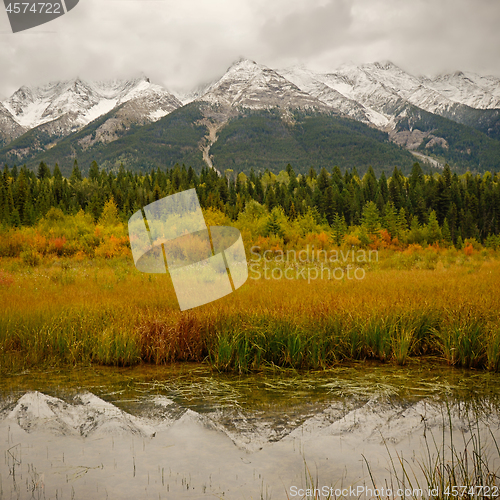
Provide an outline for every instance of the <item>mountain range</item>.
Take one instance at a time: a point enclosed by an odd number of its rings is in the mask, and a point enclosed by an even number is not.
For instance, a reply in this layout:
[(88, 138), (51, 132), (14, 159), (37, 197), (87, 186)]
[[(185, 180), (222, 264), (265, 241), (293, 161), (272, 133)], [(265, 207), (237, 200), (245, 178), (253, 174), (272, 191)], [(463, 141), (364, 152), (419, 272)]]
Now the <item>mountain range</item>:
[(10, 164), (25, 164), (34, 169), (41, 160), (51, 164), (58, 162), (64, 174), (71, 172), (75, 158), (85, 172), (94, 159), (104, 168), (114, 169), (122, 163), (129, 168), (141, 170), (183, 163), (198, 170), (207, 165), (221, 171), (229, 168), (238, 171), (280, 171), (290, 162), (299, 173), (313, 167), (369, 168), (390, 173), (396, 165), (407, 172), (416, 158), (434, 168), (441, 168), (446, 162), (458, 171), (470, 170), (475, 171), (498, 170), (500, 166), (500, 78), (457, 72), (432, 78), (413, 76), (390, 62), (342, 66), (331, 72), (321, 73), (299, 66), (283, 69), (272, 69), (248, 60), (240, 60), (232, 65), (221, 78), (184, 96), (176, 95), (145, 77), (103, 82), (88, 82), (78, 79), (36, 87), (22, 87), (0, 105), (0, 161)]

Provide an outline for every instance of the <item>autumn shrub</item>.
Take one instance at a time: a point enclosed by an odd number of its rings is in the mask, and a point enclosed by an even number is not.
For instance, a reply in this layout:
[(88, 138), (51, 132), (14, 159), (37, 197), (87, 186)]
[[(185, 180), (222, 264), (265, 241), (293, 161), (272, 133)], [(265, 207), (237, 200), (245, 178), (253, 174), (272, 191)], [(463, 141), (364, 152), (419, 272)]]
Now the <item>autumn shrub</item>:
[(473, 245), (469, 243), (470, 244), (466, 244), (464, 248), (464, 252), (466, 256), (470, 256), (474, 254), (474, 250)]
[(42, 261), (43, 256), (33, 248), (27, 248), (27, 249), (23, 251), (20, 253), (20, 257), (23, 263), (33, 267), (38, 266)]
[(129, 241), (127, 237), (118, 238), (112, 235), (108, 237), (104, 237), (97, 247), (95, 248), (94, 255), (97, 257), (102, 257), (108, 259), (115, 257), (127, 255), (131, 255), (129, 248)]
[(358, 247), (361, 246), (361, 242), (359, 238), (355, 235), (354, 235), (348, 234), (350, 235), (345, 235), (343, 239), (343, 244), (348, 247), (354, 246)]

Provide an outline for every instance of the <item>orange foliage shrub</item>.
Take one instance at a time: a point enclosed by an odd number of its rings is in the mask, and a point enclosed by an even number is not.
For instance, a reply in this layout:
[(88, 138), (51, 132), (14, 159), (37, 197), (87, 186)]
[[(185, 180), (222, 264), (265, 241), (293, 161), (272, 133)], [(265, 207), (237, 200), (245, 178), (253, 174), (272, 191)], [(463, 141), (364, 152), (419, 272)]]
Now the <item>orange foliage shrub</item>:
[(48, 242), (46, 238), (42, 235), (37, 233), (34, 238), (33, 245), (36, 251), (43, 255), (45, 255), (48, 251)]
[(465, 255), (469, 256), (473, 255), (474, 251), (474, 249), (471, 243), (469, 243), (469, 244), (465, 246), (464, 251)]
[(381, 248), (385, 248), (385, 244), (383, 240), (379, 239), (377, 235), (375, 234), (370, 234), (369, 237), (370, 239), (369, 248), (373, 250), (377, 250)]
[(49, 240), (48, 246), (48, 250), (50, 253), (54, 253), (59, 256), (63, 255), (64, 251), (64, 246), (66, 242), (66, 238), (64, 237), (60, 237), (56, 238), (53, 238)]
[(258, 247), (257, 251), (262, 251), (269, 250), (271, 245), (270, 244), (270, 238), (268, 237), (259, 236), (256, 241), (254, 247)]
[(0, 255), (7, 257), (15, 257), (19, 256), (21, 252), (28, 244), (26, 235), (19, 230), (12, 229), (5, 233), (4, 233), (0, 239)]
[(313, 246), (319, 250), (323, 250), (329, 247), (329, 237), (324, 231), (318, 234), (310, 233), (306, 235), (305, 240), (306, 245)]
[(128, 237), (118, 238), (112, 235), (109, 237), (104, 239), (101, 243), (95, 250), (95, 256), (98, 257), (109, 258), (126, 255), (129, 255), (130, 251), (128, 247)]
[(379, 233), (380, 234), (380, 238), (384, 246), (384, 247), (388, 247), (391, 245), (393, 240), (392, 240), (391, 236), (387, 230), (386, 229), (382, 229)]
[(412, 254), (420, 251), (423, 249), (421, 245), (417, 244), (410, 244), (407, 248), (403, 253), (408, 255), (412, 255)]

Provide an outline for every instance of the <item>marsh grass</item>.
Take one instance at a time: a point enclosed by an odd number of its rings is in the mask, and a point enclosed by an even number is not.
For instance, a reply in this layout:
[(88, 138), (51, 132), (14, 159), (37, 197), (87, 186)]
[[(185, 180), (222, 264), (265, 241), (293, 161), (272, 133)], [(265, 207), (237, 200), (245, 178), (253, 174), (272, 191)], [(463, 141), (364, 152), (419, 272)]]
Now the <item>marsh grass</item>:
[[(426, 458), (416, 462), (407, 460), (398, 454), (393, 456), (385, 443), (389, 459), (392, 478), (391, 491), (402, 489), (406, 493), (400, 498), (449, 500), (453, 499), (494, 498), (499, 497), (500, 477), (500, 450), (498, 442), (490, 428), (487, 436), (482, 435), (478, 417), (468, 420), (467, 428), (461, 431), (461, 442), (457, 442), (457, 438), (453, 431), (452, 415), (447, 405), (447, 415), (443, 415), (442, 440), (439, 444), (431, 431), (426, 429), (424, 436)], [(372, 473), (368, 460), (363, 457), (368, 469), (373, 487), (377, 488), (377, 482)], [(445, 432), (447, 424), (449, 428), (449, 438), (447, 443)], [(423, 494), (415, 495), (414, 491), (423, 491)]]
[(60, 259), (35, 268), (25, 265), (18, 259), (1, 260), (0, 289), (0, 371), (8, 372), (46, 364), (97, 364), (125, 366), (142, 362), (160, 364), (178, 361), (207, 361), (218, 370), (243, 372), (270, 367), (301, 369), (326, 369), (346, 360), (371, 359), (403, 365), (412, 357), (432, 355), (453, 366), (500, 370), (500, 300), (497, 289), (500, 261), (484, 259), (471, 274), (462, 265), (451, 265), (443, 271), (422, 270), (373, 269), (360, 281), (319, 280), (308, 284), (306, 280), (250, 280), (237, 292), (205, 306), (180, 313), (169, 275), (140, 274), (125, 257), (106, 260), (77, 261)]

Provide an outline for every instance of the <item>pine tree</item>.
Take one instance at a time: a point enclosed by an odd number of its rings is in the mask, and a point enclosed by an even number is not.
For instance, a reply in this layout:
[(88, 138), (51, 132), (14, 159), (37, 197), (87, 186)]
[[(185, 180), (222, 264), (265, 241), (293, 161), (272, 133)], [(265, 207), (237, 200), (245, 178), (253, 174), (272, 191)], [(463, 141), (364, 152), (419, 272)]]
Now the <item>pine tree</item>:
[(299, 186), (296, 175), (293, 169), (290, 164), (288, 164), (286, 170), (288, 174), (289, 177), (288, 190), (293, 195), (295, 191), (298, 187)]
[(70, 181), (73, 184), (78, 181), (82, 181), (82, 175), (76, 159), (75, 158)]
[(36, 215), (30, 197), (28, 197), (24, 205), (23, 210), (22, 220), (21, 221), (23, 225), (28, 226), (32, 226), (36, 221)]
[(4, 222), (8, 222), (6, 218), (4, 218), (5, 205), (7, 204), (7, 195), (2, 176), (0, 176), (0, 225)]
[(324, 194), (323, 199), (323, 209), (324, 215), (329, 225), (333, 224), (334, 217), (337, 211), (335, 204), (335, 198), (334, 191), (332, 186), (328, 186)]
[(53, 187), (54, 196), (56, 204), (60, 204), (63, 199), (63, 180), (61, 172), (57, 163), (54, 168), (53, 176), (54, 180)]
[(380, 229), (380, 216), (376, 204), (372, 201), (368, 201), (365, 205), (363, 209), (362, 216), (362, 223), (363, 227), (367, 230), (368, 234), (376, 234)]
[(388, 201), (389, 197), (389, 193), (387, 179), (384, 172), (382, 171), (380, 178), (378, 182), (378, 190), (383, 200), (384, 204)]
[(100, 175), (99, 168), (96, 162), (94, 160), (91, 164), (89, 171), (89, 176), (90, 180), (97, 182), (99, 179)]
[(113, 226), (119, 224), (119, 213), (118, 208), (112, 196), (105, 204), (103, 208), (102, 213), (99, 219), (99, 224), (106, 226)]
[[(10, 182), (4, 177), (6, 184), (4, 184), (5, 188), (5, 200), (3, 210), (4, 210), (3, 215), (3, 219), (8, 225), (13, 224), (13, 213), (15, 209), (15, 205)], [(19, 219), (19, 226), (20, 224), (20, 217)], [(19, 218), (19, 214), (17, 211), (18, 216)]]
[(393, 203), (390, 200), (386, 205), (385, 210), (383, 227), (388, 231), (392, 238), (397, 237), (398, 233), (398, 215)]
[(401, 175), (396, 167), (395, 167), (393, 175), (390, 179), (389, 188), (389, 199), (394, 205), (398, 211), (403, 205), (403, 197), (402, 188)]
[(24, 209), (30, 197), (30, 190), (29, 181), (25, 169), (21, 169), (21, 170), (14, 185), (14, 193), (15, 207), (19, 215), (19, 222), (22, 223), (24, 219)]
[(317, 179), (317, 186), (321, 193), (325, 192), (327, 188), (331, 186), (329, 176), (325, 168), (322, 168), (319, 175)]
[(17, 208), (14, 208), (14, 209), (11, 214), (10, 219), (10, 224), (15, 227), (20, 227), (21, 225), (21, 218), (19, 212)]
[(432, 244), (439, 241), (442, 237), (441, 231), (437, 217), (436, 212), (433, 210), (430, 215), (428, 224), (426, 226), (426, 239), (429, 244)]
[(278, 219), (277, 208), (270, 213), (267, 223), (265, 227), (266, 236), (272, 235), (276, 235), (282, 238), (283, 234), (282, 229)]
[(332, 223), (333, 237), (336, 244), (339, 245), (342, 243), (343, 238), (347, 232), (347, 227), (345, 219), (343, 215), (341, 217), (337, 212), (334, 216)]
[[(408, 222), (406, 216), (406, 212), (404, 208), (404, 207), (399, 211), (397, 221), (397, 231), (396, 235), (399, 240), (402, 241), (408, 229)], [(418, 219), (414, 218), (417, 222), (418, 224)]]
[(442, 238), (445, 244), (448, 245), (452, 243), (452, 239), (450, 229), (449, 227), (447, 218), (445, 218), (443, 223), (442, 230)]
[(272, 186), (270, 185), (269, 185), (266, 192), (265, 203), (267, 208), (270, 213), (277, 204), (276, 199), (275, 192)]
[(417, 185), (422, 185), (424, 182), (424, 176), (420, 165), (417, 161), (413, 165), (412, 171), (409, 180), (410, 185), (413, 190)]
[(367, 171), (362, 180), (364, 201), (375, 201), (378, 189), (378, 184), (372, 167), (370, 166)]
[(260, 176), (258, 177), (257, 177), (254, 184), (255, 184), (255, 200), (261, 203), (264, 201), (264, 193), (262, 184)]
[(37, 177), (40, 181), (41, 180), (52, 177), (51, 176), (51, 174), (50, 170), (46, 164), (43, 161), (39, 164), (38, 168), (37, 173)]

